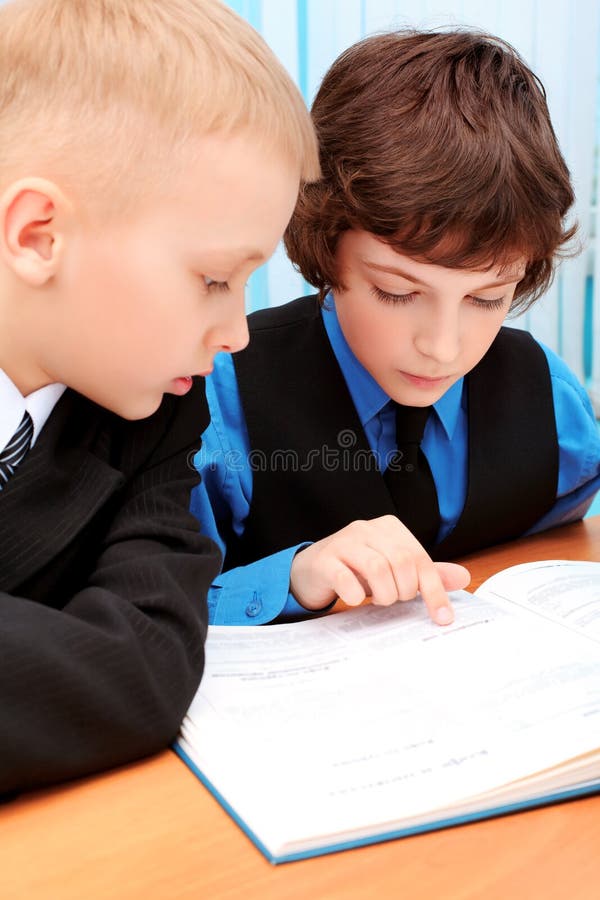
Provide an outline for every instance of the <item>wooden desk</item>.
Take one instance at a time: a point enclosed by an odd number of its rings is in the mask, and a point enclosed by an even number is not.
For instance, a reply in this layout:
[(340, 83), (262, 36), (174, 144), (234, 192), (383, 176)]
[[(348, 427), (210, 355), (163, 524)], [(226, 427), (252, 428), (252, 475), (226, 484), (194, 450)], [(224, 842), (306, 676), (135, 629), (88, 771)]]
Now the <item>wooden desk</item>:
[[(0, 808), (0, 898), (37, 900), (93, 900), (97, 898), (173, 900), (178, 898), (288, 900), (349, 900), (356, 898), (394, 898), (444, 900), (513, 900), (520, 897), (529, 900), (596, 900), (600, 895), (600, 796), (273, 868), (266, 861), (179, 759), (169, 750), (151, 760), (78, 783), (28, 796)], [(600, 559), (600, 517), (595, 518), (469, 558), (474, 588), (489, 574), (516, 562), (545, 558)], [(252, 748), (247, 749), (248, 770), (252, 771)]]

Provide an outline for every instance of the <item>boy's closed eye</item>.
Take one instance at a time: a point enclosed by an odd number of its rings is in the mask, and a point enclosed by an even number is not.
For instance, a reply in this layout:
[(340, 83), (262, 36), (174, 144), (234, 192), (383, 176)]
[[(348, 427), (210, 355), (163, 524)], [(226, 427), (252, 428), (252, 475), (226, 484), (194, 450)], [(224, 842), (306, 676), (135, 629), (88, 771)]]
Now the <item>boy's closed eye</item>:
[(218, 292), (223, 292), (229, 290), (229, 285), (228, 281), (219, 281), (210, 277), (211, 276), (203, 275), (201, 277), (206, 287), (209, 291)]
[[(419, 294), (414, 291), (401, 294), (395, 294), (384, 290), (373, 284), (371, 291), (381, 302), (393, 304), (395, 303), (402, 304), (407, 304), (416, 300)], [(506, 296), (491, 298), (484, 298), (473, 295), (468, 295), (468, 298), (474, 305), (484, 309), (495, 310), (502, 308), (506, 301)]]

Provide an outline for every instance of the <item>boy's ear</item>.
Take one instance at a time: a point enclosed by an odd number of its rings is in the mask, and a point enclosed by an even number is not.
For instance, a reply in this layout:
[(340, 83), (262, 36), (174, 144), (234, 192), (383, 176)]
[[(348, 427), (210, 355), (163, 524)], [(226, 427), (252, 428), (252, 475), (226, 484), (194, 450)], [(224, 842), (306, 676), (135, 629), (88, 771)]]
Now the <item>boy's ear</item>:
[(5, 262), (17, 276), (31, 286), (43, 286), (56, 272), (64, 245), (65, 214), (71, 207), (64, 195), (54, 183), (41, 178), (28, 178), (12, 183), (0, 199), (0, 250)]

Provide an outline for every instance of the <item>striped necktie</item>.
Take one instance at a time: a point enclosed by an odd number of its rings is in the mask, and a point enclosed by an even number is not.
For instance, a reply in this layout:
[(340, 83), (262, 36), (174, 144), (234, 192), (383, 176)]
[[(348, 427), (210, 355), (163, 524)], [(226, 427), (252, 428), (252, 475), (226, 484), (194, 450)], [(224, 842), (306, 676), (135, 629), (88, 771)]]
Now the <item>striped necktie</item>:
[(0, 489), (1, 491), (30, 448), (34, 430), (32, 418), (26, 410), (17, 430), (0, 455)]
[(396, 413), (396, 434), (397, 450), (384, 473), (384, 481), (391, 495), (399, 518), (426, 549), (430, 549), (437, 535), (440, 523), (440, 519), (436, 488), (428, 461), (420, 446), (427, 419), (431, 411), (431, 407), (419, 408), (408, 407), (394, 404)]

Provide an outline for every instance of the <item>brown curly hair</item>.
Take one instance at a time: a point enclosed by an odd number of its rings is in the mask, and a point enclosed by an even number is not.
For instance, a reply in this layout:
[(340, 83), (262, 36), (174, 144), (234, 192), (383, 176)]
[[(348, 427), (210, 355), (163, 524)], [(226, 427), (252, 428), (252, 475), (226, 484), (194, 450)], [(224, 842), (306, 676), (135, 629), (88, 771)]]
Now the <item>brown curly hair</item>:
[(321, 301), (330, 289), (343, 289), (335, 266), (338, 237), (348, 229), (361, 229), (378, 236), (406, 255), (447, 267), (485, 268), (527, 258), (526, 272), (516, 291), (512, 309), (526, 309), (551, 284), (556, 258), (575, 234), (576, 226), (566, 227), (564, 218), (574, 199), (569, 173), (553, 131), (542, 84), (511, 46), (496, 37), (467, 30), (436, 32), (408, 31), (381, 34), (363, 40), (343, 52), (326, 74), (311, 109), (319, 140), (322, 179), (303, 188), (284, 239), (288, 255), (307, 281), (318, 288)]

